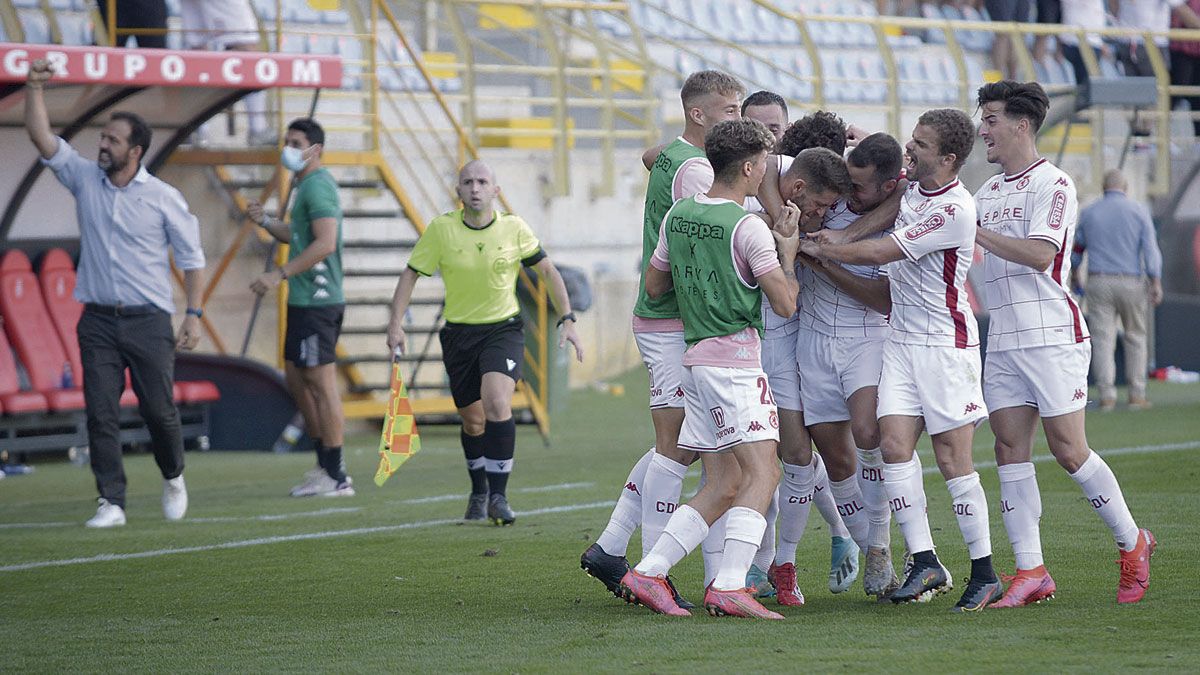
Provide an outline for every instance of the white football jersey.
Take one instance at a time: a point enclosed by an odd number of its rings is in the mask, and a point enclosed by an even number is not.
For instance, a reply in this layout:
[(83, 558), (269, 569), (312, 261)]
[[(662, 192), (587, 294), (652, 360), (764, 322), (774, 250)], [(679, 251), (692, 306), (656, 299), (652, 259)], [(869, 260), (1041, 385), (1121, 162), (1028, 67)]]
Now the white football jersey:
[[(800, 326), (833, 337), (865, 337), (874, 338), (885, 337), (890, 331), (887, 317), (866, 306), (848, 294), (822, 274), (804, 265), (801, 276), (801, 304), (799, 316)], [(851, 211), (845, 200), (839, 200), (828, 211), (822, 224), (825, 229), (844, 230), (860, 216)], [(879, 266), (844, 264), (844, 268), (858, 276), (871, 279), (877, 278), (883, 273)], [(884, 237), (887, 233), (880, 233), (874, 237)]]
[(985, 302), (990, 314), (987, 349), (994, 351), (1077, 343), (1089, 338), (1088, 329), (1068, 287), (1071, 266), (1070, 253), (1074, 241), (1078, 210), (1076, 190), (1072, 180), (1062, 171), (1044, 159), (1039, 160), (1017, 175), (998, 174), (984, 183), (975, 196), (980, 226), (994, 233), (1020, 239), (1040, 239), (1052, 243), (1058, 251), (1049, 268), (1040, 270), (1006, 260), (990, 252), (984, 251)]
[(926, 192), (915, 182), (910, 184), (903, 198), (894, 230), (890, 235), (904, 253), (905, 259), (888, 264), (887, 271), (890, 280), (892, 303), (890, 339), (903, 344), (967, 348), (978, 347), (978, 328), (966, 292), (966, 282), (975, 244), (976, 217), (975, 200), (958, 179), (934, 191)]

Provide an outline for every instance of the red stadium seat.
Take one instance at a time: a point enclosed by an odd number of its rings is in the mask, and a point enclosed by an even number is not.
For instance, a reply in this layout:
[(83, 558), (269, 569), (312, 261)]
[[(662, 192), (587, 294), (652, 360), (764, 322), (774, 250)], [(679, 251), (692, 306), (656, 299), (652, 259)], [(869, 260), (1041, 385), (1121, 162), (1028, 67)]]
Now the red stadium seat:
[(0, 311), (4, 317), (6, 329), (17, 354), (26, 368), (33, 390), (44, 393), (51, 410), (78, 410), (84, 407), (82, 390), (77, 388), (66, 390), (60, 388), (64, 365), (69, 359), (47, 310), (28, 258), (21, 250), (9, 250), (0, 261)]
[(0, 330), (0, 408), (4, 413), (12, 415), (22, 413), (45, 412), (48, 406), (44, 395), (34, 392), (20, 391), (16, 365), (11, 349), (4, 332)]

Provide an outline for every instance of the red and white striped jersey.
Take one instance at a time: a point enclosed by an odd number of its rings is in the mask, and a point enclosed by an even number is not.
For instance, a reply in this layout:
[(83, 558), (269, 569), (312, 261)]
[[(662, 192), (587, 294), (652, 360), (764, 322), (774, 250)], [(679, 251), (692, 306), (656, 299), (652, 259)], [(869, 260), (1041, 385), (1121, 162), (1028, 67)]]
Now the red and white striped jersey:
[[(801, 276), (800, 310), (799, 314), (800, 326), (831, 337), (857, 337), (876, 338), (885, 337), (890, 331), (887, 317), (866, 306), (846, 293), (824, 275), (804, 265)], [(825, 229), (843, 230), (860, 217), (852, 211), (845, 200), (839, 200), (829, 209), (822, 224)], [(843, 264), (844, 268), (856, 275), (870, 279), (878, 278), (882, 272), (879, 266)], [(878, 237), (887, 236), (881, 232)]]
[(1037, 270), (985, 251), (983, 263), (985, 301), (990, 314), (987, 349), (994, 351), (1078, 343), (1089, 338), (1089, 333), (1080, 311), (1069, 293), (1070, 255), (1074, 240), (1078, 211), (1076, 188), (1068, 175), (1044, 159), (1040, 159), (1016, 175), (998, 174), (984, 183), (975, 196), (980, 226), (994, 233), (1013, 238), (1046, 240), (1056, 246), (1057, 254), (1047, 270)]
[(975, 245), (976, 215), (975, 202), (969, 191), (957, 180), (935, 191), (925, 191), (914, 181), (905, 192), (892, 237), (904, 253), (905, 259), (888, 264), (887, 271), (890, 280), (892, 304), (890, 339), (903, 344), (965, 348), (977, 347), (979, 343), (977, 322), (971, 309), (965, 288)]

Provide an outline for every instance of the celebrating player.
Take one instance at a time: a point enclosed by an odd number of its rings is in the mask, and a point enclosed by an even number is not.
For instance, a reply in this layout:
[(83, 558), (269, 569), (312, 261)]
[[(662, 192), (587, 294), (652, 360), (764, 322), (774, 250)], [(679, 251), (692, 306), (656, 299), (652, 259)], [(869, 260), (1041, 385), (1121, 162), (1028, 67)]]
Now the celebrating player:
[(1001, 586), (992, 567), (986, 500), (970, 454), (975, 424), (986, 417), (980, 382), (980, 361), (976, 324), (965, 293), (966, 276), (971, 263), (975, 237), (975, 203), (956, 175), (972, 149), (974, 130), (970, 118), (958, 110), (938, 109), (921, 114), (907, 147), (909, 184), (893, 234), (887, 237), (844, 244), (826, 244), (814, 239), (801, 242), (805, 255), (860, 265), (888, 265), (892, 330), (884, 347), (878, 406), (884, 477), (892, 511), (913, 554), (913, 565), (903, 585), (889, 596), (895, 602), (906, 602), (949, 588), (949, 576), (936, 556), (928, 522), (921, 468), (913, 450), (923, 429), (930, 433), (937, 461), (953, 499), (953, 508), (973, 563), (970, 580), (955, 610), (978, 611), (1000, 595)]
[(688, 615), (675, 601), (666, 577), (670, 569), (708, 535), (709, 526), (726, 513), (724, 550), (720, 569), (705, 595), (704, 605), (710, 614), (782, 619), (758, 603), (743, 583), (766, 526), (764, 516), (780, 476), (776, 454), (778, 418), (760, 359), (761, 304), (764, 293), (780, 317), (795, 313), (798, 288), (794, 273), (798, 212), (789, 206), (773, 238), (764, 221), (742, 208), (743, 199), (757, 192), (774, 139), (762, 124), (750, 119), (717, 124), (705, 137), (705, 150), (716, 179), (707, 193), (678, 201), (664, 217), (659, 241), (645, 273), (646, 294), (654, 300), (674, 289), (688, 347), (683, 359), (686, 411), (678, 447), (700, 452), (708, 481), (688, 503), (678, 507), (651, 551), (620, 582), (627, 599), (671, 615)]
[[(634, 466), (603, 534), (581, 555), (581, 567), (617, 595), (620, 581), (630, 567), (624, 555), (632, 532), (641, 524), (643, 556), (649, 552), (676, 508), (687, 468), (695, 459), (695, 453), (676, 447), (684, 417), (684, 392), (682, 384), (682, 364), (685, 347), (684, 330), (674, 292), (668, 290), (656, 299), (646, 294), (644, 271), (633, 316), (633, 333), (649, 375), (651, 419), (655, 430), (655, 447), (643, 455)], [(739, 119), (743, 86), (734, 78), (722, 72), (709, 70), (694, 73), (687, 78), (680, 93), (685, 116), (685, 132), (660, 152), (651, 166), (644, 212), (643, 249), (643, 271), (658, 243), (662, 219), (675, 201), (707, 191), (713, 185), (713, 170), (705, 154), (706, 133), (721, 121)]]
[(1120, 604), (1140, 601), (1149, 583), (1149, 559), (1156, 545), (1152, 533), (1136, 525), (1111, 468), (1088, 447), (1085, 429), (1087, 380), (1091, 351), (1088, 329), (1067, 287), (1078, 208), (1074, 183), (1067, 174), (1037, 155), (1036, 136), (1050, 104), (1040, 84), (1003, 81), (982, 86), (977, 95), (983, 118), (979, 133), (986, 143), (988, 160), (1004, 170), (983, 184), (975, 196), (979, 215), (978, 241), (985, 250), (986, 301), (991, 316), (984, 384), (1001, 484), (1001, 512), (1016, 557), (1017, 575), (1005, 594), (993, 607), (1017, 607), (1052, 597), (1056, 585), (1044, 566), (1039, 529), (1041, 502), (1031, 453), (1033, 435), (1040, 416), (1051, 453), (1081, 488), (1094, 509), (1110, 529), (1120, 550), (1120, 572), (1117, 595)]

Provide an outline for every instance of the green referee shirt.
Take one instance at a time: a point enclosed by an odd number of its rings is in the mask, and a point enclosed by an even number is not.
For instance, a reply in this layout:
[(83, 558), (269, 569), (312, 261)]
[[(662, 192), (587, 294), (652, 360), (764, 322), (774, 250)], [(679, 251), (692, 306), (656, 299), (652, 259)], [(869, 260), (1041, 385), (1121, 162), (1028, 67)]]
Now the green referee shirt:
[(307, 270), (289, 277), (288, 305), (306, 307), (344, 304), (342, 256), (342, 214), (335, 180), (328, 170), (321, 168), (304, 177), (295, 188), (295, 202), (290, 213), (290, 236), (289, 261), (296, 257), (316, 239), (312, 229), (312, 221), (322, 218), (335, 218), (337, 222), (337, 245), (334, 252)]
[(431, 221), (413, 249), (407, 266), (423, 276), (430, 276), (440, 269), (446, 289), (444, 316), (447, 322), (476, 325), (495, 323), (517, 315), (519, 308), (515, 290), (519, 271), (523, 261), (535, 259), (541, 251), (540, 243), (526, 222), (518, 216), (496, 211), (490, 224), (481, 229), (472, 229), (463, 221), (463, 209), (441, 215)]

